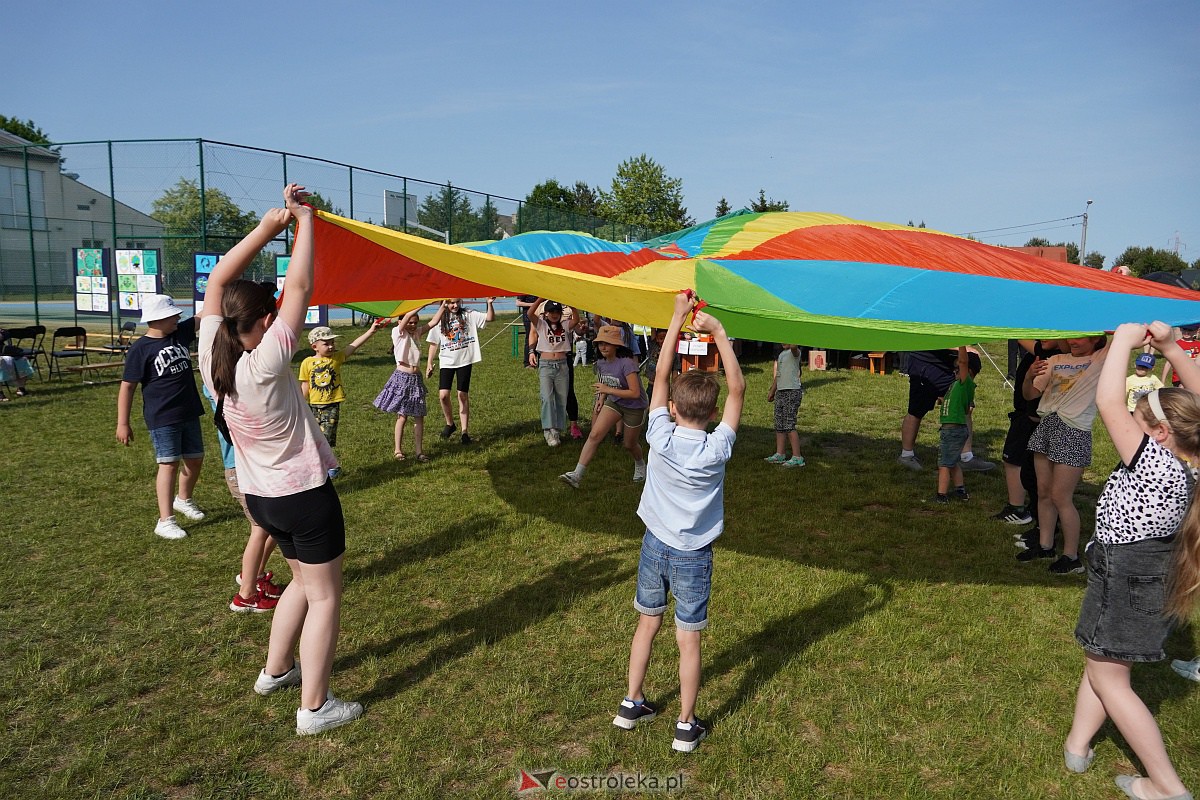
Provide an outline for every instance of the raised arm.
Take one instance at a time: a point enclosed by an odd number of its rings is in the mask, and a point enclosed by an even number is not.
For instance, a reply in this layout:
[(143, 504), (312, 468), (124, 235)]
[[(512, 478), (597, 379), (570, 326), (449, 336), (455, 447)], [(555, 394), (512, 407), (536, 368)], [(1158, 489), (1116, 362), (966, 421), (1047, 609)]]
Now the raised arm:
[(285, 279), (284, 291), (278, 319), (294, 331), (301, 331), (313, 290), (313, 220), (311, 207), (302, 204), (301, 200), (307, 195), (303, 188), (291, 183), (284, 192), (288, 211), (296, 221), (295, 239)]
[(956, 380), (960, 382), (966, 381), (969, 376), (969, 361), (968, 350), (964, 345), (957, 348), (956, 375)]
[(681, 292), (676, 295), (673, 315), (662, 344), (653, 382), (653, 392), (650, 402), (650, 408), (667, 407), (670, 395), (670, 380), (678, 339), (686, 317), (691, 311), (695, 303), (693, 295), (688, 292)]
[(496, 297), (489, 297), (486, 299), (487, 307), (487, 311), (485, 317), (485, 322), (492, 322), (495, 318), (495, 310), (494, 305)]
[(714, 339), (725, 370), (728, 393), (721, 421), (736, 432), (738, 427), (744, 402), (745, 380), (735, 353), (720, 320), (700, 310), (694, 317), (693, 326), (697, 332), (710, 334)]
[(1142, 441), (1144, 433), (1128, 410), (1126, 395), (1126, 375), (1129, 351), (1141, 348), (1147, 339), (1148, 327), (1141, 323), (1125, 323), (1117, 328), (1107, 346), (1109, 352), (1102, 365), (1096, 392), (1097, 408), (1119, 455), (1124, 463), (1129, 464)]
[(355, 352), (368, 340), (377, 333), (380, 327), (386, 322), (386, 318), (378, 318), (372, 324), (369, 329), (345, 347), (345, 352), (347, 359)]
[[(420, 329), (422, 333), (427, 333), (440, 324), (441, 320), (444, 315), (446, 307), (445, 301), (442, 301), (429, 321)], [(419, 309), (412, 312), (416, 313)]]
[(1157, 321), (1148, 326), (1151, 339), (1151, 343), (1164, 357), (1167, 362), (1162, 378), (1163, 384), (1170, 386), (1169, 373), (1172, 368), (1179, 377), (1183, 387), (1195, 393), (1200, 393), (1200, 367), (1177, 343), (1174, 329), (1164, 323)]

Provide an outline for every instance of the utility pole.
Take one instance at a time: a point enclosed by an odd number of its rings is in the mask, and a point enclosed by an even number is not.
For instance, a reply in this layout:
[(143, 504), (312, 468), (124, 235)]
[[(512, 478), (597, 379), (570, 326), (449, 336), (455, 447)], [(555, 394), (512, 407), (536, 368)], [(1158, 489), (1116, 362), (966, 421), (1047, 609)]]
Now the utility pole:
[(1082, 233), (1079, 260), (1080, 265), (1084, 265), (1086, 256), (1086, 246), (1088, 219), (1088, 210), (1094, 200), (1088, 199), (1085, 206), (1085, 211), (1082, 216)]

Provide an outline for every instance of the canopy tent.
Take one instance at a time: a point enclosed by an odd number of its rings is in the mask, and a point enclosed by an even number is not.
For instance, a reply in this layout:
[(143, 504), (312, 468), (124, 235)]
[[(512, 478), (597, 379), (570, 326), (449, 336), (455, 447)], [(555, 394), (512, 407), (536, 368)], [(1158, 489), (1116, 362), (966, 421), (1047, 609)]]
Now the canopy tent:
[(1059, 338), (1107, 331), (1124, 321), (1158, 319), (1174, 324), (1200, 320), (1200, 293), (1075, 265), (1063, 264), (935, 231), (808, 212), (737, 213), (646, 242), (617, 243), (574, 232), (535, 232), (493, 242), (451, 246), (317, 211), (314, 303), (345, 305), (379, 315), (392, 315), (446, 297), (538, 295), (632, 323), (666, 327), (677, 290), (694, 288), (733, 337), (856, 350), (921, 350), (1012, 338)]

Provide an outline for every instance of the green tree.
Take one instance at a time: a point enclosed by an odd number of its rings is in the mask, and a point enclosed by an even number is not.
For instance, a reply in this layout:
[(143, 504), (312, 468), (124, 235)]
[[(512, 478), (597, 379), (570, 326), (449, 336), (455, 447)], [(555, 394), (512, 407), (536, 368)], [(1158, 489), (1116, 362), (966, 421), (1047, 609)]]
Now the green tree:
[(306, 201), (309, 204), (314, 208), (339, 216), (345, 216), (341, 208), (333, 206), (332, 201), (315, 191), (310, 193)]
[(572, 190), (572, 210), (578, 215), (597, 219), (601, 217), (601, 201), (600, 194), (592, 187), (583, 181), (577, 181)]
[(1095, 269), (1103, 269), (1105, 260), (1105, 258), (1103, 254), (1097, 251), (1091, 251), (1084, 259), (1084, 265)]
[(490, 197), (485, 197), (484, 203), (478, 210), (476, 223), (478, 232), (475, 239), (480, 240), (489, 240), (503, 238), (504, 231), (501, 225), (499, 212)]
[(765, 190), (760, 188), (759, 196), (756, 200), (752, 200), (750, 206), (750, 210), (754, 212), (780, 212), (789, 210), (789, 205), (787, 201), (777, 201), (773, 199), (768, 199), (765, 195)]
[(425, 197), (417, 211), (418, 221), (426, 227), (448, 233), (450, 243), (474, 240), (478, 231), (478, 218), (466, 193), (448, 184)]
[[(18, 136), (36, 145), (50, 145), (52, 140), (45, 133), (33, 120), (21, 120), (17, 118), (0, 115), (0, 129)], [(59, 166), (61, 170), (66, 159), (61, 156), (61, 146), (50, 146), (49, 150), (59, 157)]]
[[(606, 218), (621, 225), (634, 226), (645, 230), (649, 236), (662, 234), (688, 227), (694, 223), (682, 203), (682, 180), (669, 177), (662, 166), (644, 153), (621, 162), (618, 167), (609, 191), (601, 191), (601, 204)], [(647, 238), (638, 232), (637, 238)]]
[(593, 233), (601, 223), (601, 201), (598, 192), (583, 181), (577, 181), (572, 187), (565, 186), (552, 177), (535, 186), (527, 195), (520, 211), (518, 224), (521, 231), (540, 230), (585, 230)]
[(181, 178), (177, 183), (152, 202), (151, 216), (163, 224), (165, 236), (185, 238), (166, 238), (164, 245), (164, 284), (171, 274), (190, 274), (194, 253), (206, 251), (225, 252), (257, 225), (258, 217), (252, 212), (243, 212), (231, 198), (219, 189), (206, 188), (203, 197), (203, 214), (200, 188), (196, 181)]
[(719, 200), (714, 213), (716, 218), (722, 217), (730, 213), (732, 209), (724, 196)]
[(1134, 276), (1141, 277), (1150, 273), (1161, 271), (1179, 273), (1188, 266), (1186, 262), (1174, 252), (1169, 250), (1147, 247), (1129, 247), (1115, 260), (1115, 264), (1128, 266)]

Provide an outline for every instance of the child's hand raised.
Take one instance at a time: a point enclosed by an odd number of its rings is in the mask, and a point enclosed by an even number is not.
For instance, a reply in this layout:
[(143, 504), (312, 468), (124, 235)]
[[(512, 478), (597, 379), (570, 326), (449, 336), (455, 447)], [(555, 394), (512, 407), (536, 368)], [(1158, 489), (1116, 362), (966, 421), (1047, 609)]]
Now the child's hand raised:
[(685, 290), (680, 292), (675, 296), (674, 307), (674, 313), (676, 317), (682, 317), (691, 311), (695, 304), (695, 294), (690, 290)]
[(265, 212), (259, 224), (274, 237), (283, 231), (290, 224), (292, 217), (291, 212), (286, 209), (278, 208), (273, 208)]
[(1151, 338), (1151, 344), (1162, 353), (1164, 347), (1175, 341), (1173, 335), (1173, 328), (1165, 323), (1160, 321), (1155, 321), (1148, 327), (1148, 332)]
[(284, 200), (288, 211), (294, 216), (298, 217), (303, 216), (311, 216), (312, 211), (311, 207), (301, 204), (310, 194), (302, 185), (291, 183), (284, 188), (283, 193)]
[(1138, 347), (1145, 343), (1150, 335), (1147, 324), (1130, 322), (1117, 327), (1113, 335), (1113, 342), (1119, 349), (1128, 350)]
[(697, 311), (693, 318), (692, 327), (696, 332), (707, 334), (713, 334), (724, 333), (724, 329), (722, 323), (718, 319), (703, 311)]

